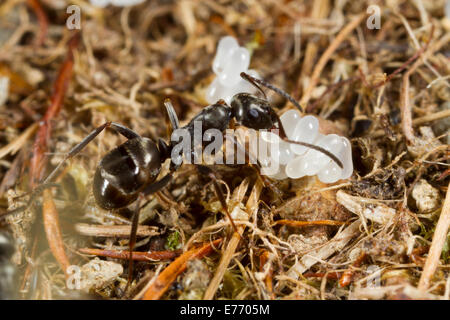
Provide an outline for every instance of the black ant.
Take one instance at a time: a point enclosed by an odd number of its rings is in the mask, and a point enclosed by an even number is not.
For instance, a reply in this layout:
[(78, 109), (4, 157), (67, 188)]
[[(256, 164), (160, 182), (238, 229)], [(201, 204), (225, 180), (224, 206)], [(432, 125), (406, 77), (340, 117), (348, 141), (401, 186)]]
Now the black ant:
[[(157, 143), (148, 138), (142, 137), (132, 130), (120, 124), (112, 122), (107, 122), (94, 130), (69, 152), (58, 165), (32, 194), (29, 203), (42, 189), (53, 185), (51, 181), (64, 163), (77, 154), (106, 128), (112, 128), (128, 140), (107, 153), (99, 163), (94, 176), (93, 187), (93, 192), (96, 202), (102, 209), (115, 210), (126, 207), (134, 202), (140, 196), (145, 196), (159, 191), (169, 183), (173, 174), (182, 164), (182, 154), (179, 159), (174, 159), (170, 156), (175, 143), (158, 139)], [(292, 141), (288, 139), (278, 116), (271, 106), (266, 97), (263, 99), (247, 93), (238, 93), (233, 97), (229, 107), (223, 100), (206, 107), (185, 126), (181, 128), (193, 133), (195, 121), (201, 121), (203, 130), (216, 129), (222, 132), (229, 128), (233, 121), (237, 125), (256, 130), (279, 128), (279, 137), (288, 142), (305, 146), (323, 153), (333, 160), (342, 168), (342, 162), (329, 151), (318, 146), (302, 142)], [(212, 178), (215, 191), (222, 207), (235, 231), (237, 229), (228, 211), (226, 201), (213, 172), (208, 167), (197, 165), (201, 172), (206, 173)], [(288, 94), (264, 81), (253, 77), (245, 73), (241, 73), (242, 77), (254, 85), (265, 95), (258, 83), (280, 94), (289, 100), (303, 112), (301, 106)], [(130, 255), (128, 283), (127, 288), (131, 281), (132, 265), (131, 253), (136, 242), (136, 233), (139, 219), (139, 205), (133, 216), (129, 244)], [(177, 116), (170, 100), (166, 99), (164, 103), (172, 131), (180, 128)], [(170, 157), (170, 172), (158, 180), (162, 164)], [(27, 209), (28, 205), (6, 213), (7, 215)], [(239, 146), (235, 139), (234, 144)]]

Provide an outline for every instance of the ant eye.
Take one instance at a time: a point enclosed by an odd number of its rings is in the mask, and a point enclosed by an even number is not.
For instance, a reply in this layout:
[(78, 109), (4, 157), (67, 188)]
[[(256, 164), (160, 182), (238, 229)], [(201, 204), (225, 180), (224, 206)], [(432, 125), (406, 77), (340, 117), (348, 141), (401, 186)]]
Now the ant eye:
[(250, 109), (248, 113), (249, 117), (256, 119), (260, 116), (259, 112), (255, 109)]

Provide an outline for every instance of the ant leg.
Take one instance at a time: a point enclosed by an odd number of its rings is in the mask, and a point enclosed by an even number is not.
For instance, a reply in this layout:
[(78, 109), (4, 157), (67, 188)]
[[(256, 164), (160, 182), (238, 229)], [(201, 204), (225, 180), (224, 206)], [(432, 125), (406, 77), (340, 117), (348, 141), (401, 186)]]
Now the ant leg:
[(248, 156), (249, 162), (249, 166), (255, 169), (256, 172), (264, 187), (268, 187), (271, 190), (281, 199), (283, 194), (267, 177), (261, 174), (261, 169), (262, 167), (258, 159), (254, 157), (250, 153), (246, 148), (239, 143), (234, 135), (232, 135), (231, 138), (232, 139), (234, 144), (237, 148), (240, 151), (245, 153), (246, 159)]
[(172, 178), (172, 174), (171, 172), (167, 174), (162, 178), (156, 182), (153, 183), (146, 187), (142, 192), (145, 195), (149, 195), (158, 191), (165, 187), (170, 181)]
[(133, 266), (134, 262), (132, 258), (132, 252), (133, 252), (137, 237), (137, 230), (139, 223), (139, 217), (141, 208), (140, 205), (140, 199), (145, 196), (156, 192), (160, 190), (166, 186), (170, 181), (172, 177), (172, 172), (170, 172), (164, 176), (164, 177), (148, 186), (141, 192), (136, 204), (136, 208), (133, 214), (130, 234), (129, 241), (129, 263), (128, 268), (129, 268), (127, 284), (124, 290), (123, 295), (125, 295), (130, 285), (132, 280)]
[(133, 214), (130, 234), (129, 241), (129, 254), (128, 273), (128, 277), (126, 286), (123, 292), (123, 295), (125, 295), (132, 281), (133, 267), (134, 262), (132, 258), (132, 254), (137, 238), (137, 230), (139, 222), (140, 209), (140, 199), (142, 195), (140, 195), (137, 200), (136, 202), (136, 206)]
[(139, 137), (139, 135), (130, 129), (120, 124), (112, 122), (106, 122), (95, 129), (84, 138), (80, 143), (75, 146), (65, 155), (63, 159), (49, 175), (31, 192), (31, 196), (29, 200), (26, 205), (7, 212), (2, 215), (2, 217), (8, 215), (17, 213), (22, 212), (28, 208), (32, 203), (34, 198), (44, 190), (44, 189), (55, 186), (55, 185), (51, 183), (52, 180), (59, 171), (59, 170), (65, 163), (68, 160), (75, 156), (85, 147), (101, 133), (105, 128), (110, 127), (127, 138), (128, 139)]
[(212, 180), (216, 195), (218, 197), (222, 207), (222, 209), (225, 213), (229, 220), (235, 232), (243, 239), (236, 226), (234, 222), (228, 209), (228, 207), (223, 193), (218, 182), (218, 179), (214, 173), (211, 169), (203, 165), (196, 165), (197, 168), (199, 172), (206, 175), (212, 179)]
[(51, 173), (47, 177), (42, 183), (45, 184), (52, 180), (61, 167), (66, 161), (70, 159), (76, 155), (85, 147), (99, 135), (105, 128), (110, 127), (128, 139), (132, 139), (134, 138), (141, 137), (139, 135), (130, 129), (120, 124), (112, 122), (106, 122), (100, 126), (95, 129), (84, 138), (80, 143), (75, 146), (67, 153), (63, 159)]

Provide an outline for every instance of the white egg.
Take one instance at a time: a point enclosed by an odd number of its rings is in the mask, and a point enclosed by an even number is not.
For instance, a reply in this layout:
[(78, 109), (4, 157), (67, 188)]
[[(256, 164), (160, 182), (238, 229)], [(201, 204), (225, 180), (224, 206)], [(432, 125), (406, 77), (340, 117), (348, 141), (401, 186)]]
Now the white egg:
[(341, 137), (344, 146), (343, 151), (342, 160), (344, 168), (343, 169), (341, 179), (349, 179), (353, 172), (353, 167), (352, 154), (351, 145), (350, 141), (346, 138), (345, 137)]
[(234, 86), (240, 82), (241, 78), (240, 73), (247, 70), (250, 62), (250, 53), (246, 48), (240, 47), (235, 50), (232, 53), (224, 67), (223, 71), (218, 74), (218, 78), (221, 84), (228, 87)]
[(220, 89), (220, 84), (217, 78), (215, 78), (211, 84), (208, 87), (206, 91), (205, 96), (206, 100), (211, 104), (215, 102), (221, 98), (218, 97), (222, 96), (222, 93)]
[(293, 139), (293, 134), (297, 126), (297, 125), (301, 118), (301, 115), (299, 111), (295, 109), (292, 109), (287, 111), (281, 115), (280, 119), (287, 136), (290, 138), (288, 139)]
[(321, 170), (317, 175), (320, 181), (324, 182), (325, 183), (333, 183), (341, 179), (342, 173), (343, 170), (334, 162), (333, 161), (329, 163), (323, 168)]
[(275, 143), (279, 143), (282, 141), (278, 135), (270, 131), (265, 130), (261, 130), (260, 133), (262, 140), (270, 144)]
[(285, 170), (285, 166), (284, 165), (280, 165), (278, 172), (274, 175), (270, 176), (270, 178), (277, 180), (283, 180), (287, 178), (288, 177)]
[[(312, 144), (316, 139), (318, 135), (319, 131), (319, 124), (318, 120), (313, 116), (309, 115), (300, 119), (295, 129), (291, 139), (295, 141), (304, 142)], [(310, 149), (308, 147), (292, 144), (291, 145), (291, 149), (295, 154), (301, 155)]]
[[(306, 153), (304, 160), (304, 165), (303, 169), (307, 175), (314, 175), (316, 174), (329, 163), (332, 161), (328, 156), (321, 152), (311, 149)], [(344, 146), (342, 142), (341, 137), (335, 134), (330, 134), (321, 138), (316, 144), (316, 145), (321, 147), (329, 151), (334, 154), (339, 153)]]
[(280, 141), (280, 143), (271, 143), (270, 146), (270, 155), (273, 160), (281, 164), (286, 165), (289, 161), (293, 159), (295, 155), (292, 151), (289, 144), (283, 141)]
[[(286, 142), (281, 139), (278, 134), (268, 131), (259, 131), (257, 146), (254, 150), (261, 166), (261, 173), (275, 179), (281, 180), (288, 177), (296, 179), (308, 175), (317, 175), (322, 182), (333, 183), (341, 179), (347, 179), (352, 175), (353, 167), (350, 142), (345, 138), (334, 134), (324, 135), (319, 132), (319, 122), (317, 118), (310, 115), (302, 117), (301, 113), (295, 108), (284, 113), (280, 118), (287, 136), (290, 140), (317, 145), (329, 151), (342, 161), (343, 167), (342, 169), (329, 157), (321, 152), (307, 147)], [(240, 46), (234, 37), (226, 36), (219, 41), (216, 55), (213, 62), (213, 71), (217, 76), (205, 92), (207, 101), (212, 104), (223, 98), (229, 105), (235, 94), (243, 92), (254, 93), (258, 90), (250, 83), (240, 77), (240, 72), (245, 72), (259, 79), (259, 74), (254, 70), (247, 70), (250, 63), (250, 52), (245, 48)]]
[(286, 173), (289, 178), (296, 179), (300, 178), (306, 175), (306, 174), (303, 168), (304, 167), (303, 163), (304, 157), (300, 156), (296, 156), (296, 157), (292, 159), (287, 163), (286, 168)]
[(216, 54), (212, 64), (213, 71), (217, 76), (224, 70), (226, 65), (228, 64), (233, 53), (239, 46), (239, 45), (236, 39), (230, 36), (226, 36), (221, 39), (218, 44)]
[(271, 158), (269, 158), (269, 159), (266, 163), (266, 165), (261, 168), (261, 174), (264, 175), (271, 177), (276, 177), (280, 176), (280, 171), (283, 171), (284, 173), (284, 166), (281, 165), (275, 161)]

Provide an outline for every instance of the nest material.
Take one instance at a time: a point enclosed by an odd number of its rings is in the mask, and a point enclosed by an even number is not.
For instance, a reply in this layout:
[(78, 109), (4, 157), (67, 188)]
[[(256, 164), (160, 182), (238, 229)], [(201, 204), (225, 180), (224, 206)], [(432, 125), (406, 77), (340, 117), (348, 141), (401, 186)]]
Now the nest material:
[[(243, 239), (233, 234), (208, 177), (203, 176), (191, 165), (183, 165), (168, 188), (150, 197), (141, 212), (142, 232), (135, 250), (146, 252), (188, 251), (197, 244), (223, 238), (221, 249), (211, 250), (198, 261), (190, 259), (158, 297), (168, 299), (227, 298), (244, 299), (344, 299), (449, 298), (450, 283), (448, 270), (450, 239), (439, 217), (449, 210), (443, 202), (449, 181), (448, 154), (450, 18), (444, 16), (444, 1), (400, 1), (378, 2), (381, 12), (381, 29), (367, 29), (366, 9), (374, 1), (200, 1), (148, 1), (135, 7), (96, 9), (86, 1), (77, 1), (82, 13), (81, 41), (74, 51), (73, 73), (59, 115), (52, 120), (47, 171), (62, 160), (62, 155), (106, 120), (122, 123), (142, 135), (154, 139), (167, 137), (162, 101), (169, 96), (183, 125), (206, 105), (203, 92), (212, 79), (211, 64), (217, 42), (224, 35), (232, 35), (253, 52), (251, 68), (255, 69), (268, 81), (290, 93), (301, 102), (305, 109), (351, 139), (355, 169), (352, 179), (325, 186), (314, 177), (276, 182), (274, 186), (281, 191), (281, 198), (269, 188), (262, 188), (253, 169), (245, 166), (214, 166), (228, 196), (227, 203)], [(73, 32), (65, 28), (65, 1), (40, 1), (49, 25), (36, 18), (36, 8), (28, 3), (9, 0), (0, 4), (0, 77), (9, 77), (8, 99), (0, 107), (0, 205), (11, 210), (20, 200), (7, 196), (29, 191), (29, 161), (35, 156), (31, 147), (37, 123), (47, 111), (55, 79), (67, 53), (68, 41)], [(123, 230), (115, 225), (129, 224), (129, 212), (111, 213), (97, 208), (92, 196), (92, 177), (101, 156), (124, 141), (116, 133), (107, 130), (75, 157), (59, 179), (60, 188), (52, 193), (59, 216), (66, 253), (71, 264), (81, 266), (96, 258), (77, 251), (84, 247), (117, 251), (128, 249), (128, 240)], [(27, 213), (26, 218), (10, 217), (10, 226), (19, 244), (15, 263), (22, 265), (25, 297), (38, 298), (71, 297), (65, 288), (65, 275), (50, 252), (42, 230), (41, 215)], [(146, 255), (135, 264), (130, 297), (142, 297), (150, 282), (161, 279), (173, 259)], [(128, 261), (114, 257), (103, 258), (123, 265), (125, 273), (92, 288), (92, 295), (118, 299), (126, 284)], [(279, 114), (294, 106), (268, 91), (268, 97)], [(38, 287), (30, 287), (30, 270), (40, 269)], [(430, 252), (435, 232), (439, 234), (442, 250)], [(333, 221), (338, 223), (321, 223), (299, 227), (298, 221)], [(437, 271), (431, 276), (422, 273), (426, 263)], [(92, 229), (89, 235), (76, 232), (87, 223)], [(40, 197), (32, 208), (41, 211)], [(103, 233), (99, 236), (94, 230), (99, 224)]]

